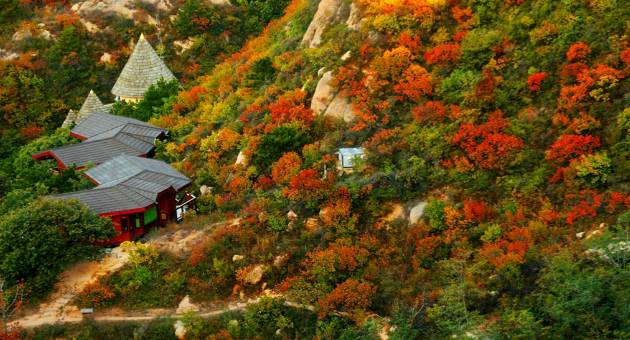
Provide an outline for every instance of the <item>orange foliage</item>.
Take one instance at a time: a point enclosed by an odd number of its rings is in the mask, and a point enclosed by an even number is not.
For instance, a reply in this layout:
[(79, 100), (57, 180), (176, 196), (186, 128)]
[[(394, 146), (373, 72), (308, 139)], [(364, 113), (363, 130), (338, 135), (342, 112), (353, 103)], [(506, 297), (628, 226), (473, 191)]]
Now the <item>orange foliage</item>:
[(585, 113), (582, 110), (579, 114), (579, 117), (577, 117), (572, 120), (567, 124), (569, 129), (575, 133), (579, 134), (584, 131), (596, 128), (600, 126), (600, 122), (592, 116)]
[(630, 67), (630, 48), (628, 48), (626, 49), (620, 53), (620, 58), (626, 65), (626, 67)]
[(560, 74), (561, 78), (566, 81), (572, 79), (577, 80), (580, 76), (588, 71), (588, 67), (586, 64), (579, 62), (575, 63), (572, 63), (562, 66)]
[(600, 147), (600, 141), (599, 137), (588, 135), (583, 136), (581, 135), (562, 135), (556, 140), (547, 152), (546, 157), (547, 160), (557, 163), (564, 163), (581, 155), (591, 153), (596, 148)]
[(460, 54), (460, 44), (449, 43), (451, 44), (445, 44), (439, 45), (425, 52), (424, 57), (425, 62), (429, 65), (437, 64), (440, 65), (445, 65), (449, 63), (453, 63), (458, 61)]
[(539, 72), (529, 76), (527, 82), (529, 88), (532, 92), (536, 92), (540, 90), (542, 83), (547, 76), (547, 72)]
[(533, 245), (533, 239), (529, 230), (525, 228), (514, 228), (501, 239), (493, 243), (486, 244), (480, 251), (479, 255), (497, 268), (501, 268), (510, 263), (524, 263), (527, 250)]
[(376, 154), (383, 155), (390, 155), (401, 149), (406, 146), (405, 142), (401, 137), (401, 133), (399, 127), (394, 129), (382, 129), (377, 132), (367, 141), (362, 145), (367, 149)]
[(567, 61), (572, 62), (578, 60), (582, 60), (586, 58), (591, 51), (589, 46), (586, 43), (582, 42), (578, 42), (573, 44), (569, 47), (569, 48), (566, 54)]
[(314, 118), (313, 111), (305, 106), (304, 102), (306, 97), (306, 93), (299, 89), (288, 92), (266, 107), (269, 110), (271, 118), (275, 126), (287, 123), (297, 122), (307, 125), (313, 122)]
[(473, 17), (473, 13), (472, 9), (467, 7), (463, 8), (458, 7), (460, 6), (456, 6), (451, 9), (451, 12), (454, 19), (459, 25), (468, 27)]
[(242, 136), (237, 132), (229, 128), (223, 128), (218, 131), (217, 136), (217, 143), (220, 151), (224, 152), (233, 148), (239, 144), (242, 138)]
[(412, 110), (412, 114), (415, 120), (419, 122), (430, 121), (442, 121), (446, 118), (447, 114), (447, 110), (443, 103), (439, 101), (429, 101), (417, 107)]
[(43, 134), (44, 130), (42, 127), (40, 127), (33, 125), (29, 125), (29, 126), (21, 128), (20, 131), (20, 135), (28, 139), (33, 139), (37, 138)]
[(406, 48), (414, 54), (415, 54), (419, 51), (421, 46), (421, 42), (419, 37), (410, 35), (407, 31), (400, 33), (399, 41), (399, 45), (400, 45)]
[(320, 307), (319, 316), (324, 317), (334, 310), (351, 311), (366, 309), (370, 306), (372, 297), (376, 292), (377, 288), (369, 283), (360, 281), (353, 279), (349, 279), (338, 285), (332, 292), (331, 292), (323, 298), (318, 301), (319, 309)]
[(89, 303), (98, 306), (106, 300), (113, 298), (114, 294), (109, 287), (98, 281), (91, 284), (84, 288), (79, 297), (84, 303)]
[(598, 215), (598, 209), (601, 207), (604, 200), (602, 195), (593, 190), (583, 190), (576, 194), (569, 194), (565, 196), (565, 205), (569, 208), (566, 214), (566, 223), (572, 225), (576, 220), (589, 217), (593, 218)]
[(285, 196), (293, 200), (314, 200), (324, 198), (329, 190), (334, 180), (334, 176), (329, 175), (327, 178), (323, 179), (317, 170), (313, 169), (306, 169), (301, 171), (290, 180), (289, 187), (284, 190)]
[(300, 169), (302, 165), (302, 161), (300, 157), (297, 153), (293, 152), (288, 152), (283, 155), (273, 166), (271, 170), (271, 174), (273, 181), (279, 184), (283, 184), (287, 183), (290, 179), (294, 177)]
[(187, 91), (183, 91), (179, 93), (178, 97), (182, 105), (187, 108), (193, 107), (200, 99), (202, 95), (208, 92), (206, 88), (202, 86), (194, 86)]
[(464, 202), (464, 216), (466, 220), (478, 222), (482, 222), (486, 220), (491, 217), (493, 213), (492, 208), (487, 205), (482, 201), (480, 201), (468, 198)]
[(242, 176), (238, 175), (233, 178), (230, 181), (227, 187), (230, 192), (236, 194), (244, 193), (246, 191), (250, 184), (249, 180)]
[(482, 100), (492, 100), (495, 87), (496, 87), (496, 80), (490, 68), (485, 68), (483, 71), (483, 76), (475, 88), (475, 98)]
[(75, 12), (67, 13), (64, 12), (56, 16), (55, 21), (56, 19), (57, 25), (58, 24), (65, 27), (66, 26), (75, 26), (80, 20), (80, 18)]
[(399, 99), (403, 100), (405, 96), (408, 100), (417, 101), (424, 95), (428, 95), (432, 93), (432, 78), (425, 68), (415, 64), (413, 64), (403, 72), (402, 79), (394, 87), (394, 92), (399, 95), (404, 96)]
[(453, 139), (454, 143), (458, 145), (465, 150), (469, 158), (470, 158), (483, 168), (488, 169), (501, 169), (509, 156), (519, 149), (523, 148), (524, 144), (522, 140), (514, 136), (503, 133), (500, 131), (507, 126), (507, 122), (503, 117), (501, 111), (494, 112), (486, 123), (479, 125), (475, 125), (468, 123), (461, 125), (459, 130)]
[(330, 245), (328, 248), (309, 252), (306, 256), (304, 263), (309, 269), (311, 273), (316, 275), (325, 272), (344, 271), (353, 272), (366, 263), (369, 256), (370, 252), (363, 247), (352, 245), (349, 239), (338, 239), (335, 243)]
[(336, 195), (334, 195), (322, 209), (322, 213), (320, 217), (322, 221), (326, 226), (333, 227), (338, 226), (344, 222), (349, 216), (350, 218), (352, 204), (351, 195), (347, 188), (340, 188)]
[(189, 256), (188, 260), (188, 264), (193, 267), (195, 267), (205, 258), (205, 254), (207, 247), (208, 243), (206, 242), (198, 242), (192, 247), (190, 256)]

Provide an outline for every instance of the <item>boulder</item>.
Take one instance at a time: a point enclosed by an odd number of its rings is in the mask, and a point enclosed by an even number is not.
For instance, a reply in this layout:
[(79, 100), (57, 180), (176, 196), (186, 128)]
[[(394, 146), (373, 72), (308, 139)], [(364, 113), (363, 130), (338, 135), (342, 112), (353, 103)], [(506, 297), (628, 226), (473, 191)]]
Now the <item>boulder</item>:
[(241, 150), (239, 153), (235, 162), (235, 165), (239, 165), (246, 166), (248, 165), (248, 161), (247, 157), (244, 152), (244, 151)]
[(305, 228), (310, 232), (314, 232), (318, 230), (319, 228), (319, 222), (317, 218), (308, 218), (305, 223)]
[(200, 188), (200, 194), (203, 196), (212, 194), (213, 188), (206, 185), (202, 185)]
[(105, 52), (100, 58), (100, 61), (103, 63), (111, 63), (112, 59), (112, 57), (110, 53)]
[(603, 234), (603, 230), (599, 229), (595, 229), (597, 230), (589, 231), (584, 239), (588, 240), (594, 237), (599, 237)]
[(182, 340), (186, 338), (187, 329), (186, 328), (184, 324), (181, 320), (177, 320), (174, 325), (175, 331), (175, 335), (178, 339)]
[(6, 61), (11, 60), (17, 59), (19, 56), (18, 54), (12, 51), (8, 51), (3, 49), (0, 49), (0, 60)]
[(242, 261), (244, 258), (244, 256), (242, 255), (235, 254), (234, 256), (233, 254), (232, 261), (235, 262)]
[(210, 4), (211, 3), (215, 5), (222, 6), (232, 6), (230, 0), (210, 0)]
[(254, 285), (258, 284), (262, 279), (263, 275), (265, 274), (267, 270), (267, 266), (263, 264), (259, 264), (255, 266), (254, 266), (246, 275), (243, 281), (247, 284)]
[(304, 45), (310, 48), (317, 48), (322, 42), (322, 35), (325, 29), (331, 24), (340, 16), (343, 3), (343, 0), (321, 0), (317, 10), (308, 28), (303, 37), (302, 42)]
[(291, 221), (293, 221), (297, 219), (298, 217), (298, 215), (292, 210), (287, 213), (287, 218)]
[[(136, 14), (141, 13), (142, 9), (136, 4), (136, 0), (85, 0), (73, 3), (72, 10), (81, 16), (81, 21), (85, 23), (84, 21), (87, 17), (95, 15), (112, 14), (119, 15), (137, 22), (138, 18), (143, 17)], [(159, 10), (168, 11), (173, 7), (171, 0), (144, 0), (143, 2), (147, 4), (156, 6)], [(147, 15), (142, 18), (150, 25), (156, 25), (157, 23), (156, 19), (149, 15)], [(86, 27), (91, 31), (90, 26)]]
[(355, 118), (354, 110), (350, 99), (344, 92), (338, 92), (326, 110), (324, 114), (326, 116), (343, 119), (346, 122), (352, 122)]
[(401, 204), (394, 204), (390, 206), (390, 212), (382, 219), (387, 222), (392, 222), (396, 220), (403, 220), (406, 218), (405, 213), (405, 209), (403, 205)]
[(50, 31), (43, 29), (39, 34), (40, 37), (46, 40), (52, 40), (52, 35)]
[(190, 312), (197, 312), (199, 311), (199, 307), (190, 301), (190, 298), (187, 294), (180, 302), (176, 311), (176, 314), (184, 314)]
[(285, 254), (283, 255), (279, 255), (274, 257), (273, 264), (274, 267), (279, 268), (283, 266), (287, 261), (289, 257), (289, 254)]
[(177, 49), (176, 53), (179, 55), (190, 49), (193, 45), (194, 43), (192, 39), (188, 38), (189, 39), (178, 40), (174, 41), (173, 44)]
[(350, 59), (352, 55), (351, 51), (347, 51), (341, 58), (342, 61), (346, 61)]
[(346, 22), (346, 24), (350, 29), (355, 30), (359, 30), (361, 25), (362, 17), (358, 6), (353, 2), (350, 7), (350, 13), (348, 18)]
[(423, 215), (425, 207), (426, 207), (427, 203), (426, 201), (422, 201), (417, 204), (411, 208), (409, 215), (409, 223), (412, 224), (416, 224), (420, 219)]
[(326, 71), (322, 76), (317, 85), (311, 104), (311, 108), (315, 114), (320, 114), (326, 111), (327, 108), (334, 98), (337, 92), (335, 87), (331, 83), (333, 79), (333, 73), (330, 71)]
[(336, 118), (340, 118), (347, 122), (352, 122), (355, 118), (354, 112), (350, 98), (345, 95), (345, 93), (339, 91), (333, 84), (334, 77), (331, 71), (327, 71), (322, 76), (317, 86), (311, 102), (311, 108), (315, 114), (325, 114), (323, 115)]
[(24, 40), (32, 37), (33, 36), (31, 30), (27, 27), (22, 27), (15, 32), (12, 37), (12, 41), (16, 41), (15, 42)]

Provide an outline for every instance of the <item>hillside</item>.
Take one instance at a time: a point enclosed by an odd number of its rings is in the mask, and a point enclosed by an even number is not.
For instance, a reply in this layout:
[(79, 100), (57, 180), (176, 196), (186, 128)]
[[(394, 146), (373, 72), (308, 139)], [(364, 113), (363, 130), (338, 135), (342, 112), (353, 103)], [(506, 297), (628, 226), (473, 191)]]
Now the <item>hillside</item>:
[[(293, 0), (281, 4), (264, 29), (247, 31), (245, 26), (216, 26), (199, 24), (184, 34), (166, 34), (171, 42), (193, 35), (205, 54), (176, 56), (175, 49), (166, 44), (165, 60), (182, 80), (183, 88), (149, 109), (148, 122), (169, 130), (171, 139), (158, 145), (156, 158), (167, 161), (194, 181), (198, 212), (187, 215), (183, 224), (171, 228), (202, 230), (213, 221), (239, 218), (240, 222), (211, 230), (184, 254), (150, 246), (136, 250), (137, 260), (86, 288), (76, 301), (78, 306), (109, 310), (176, 309), (185, 296), (203, 307), (272, 295), (242, 312), (206, 320), (192, 314), (181, 318), (190, 338), (317, 338), (321, 339), (528, 338), (628, 338), (630, 334), (630, 243), (630, 1), (621, 0), (563, 1), (535, 0)], [(24, 334), (101, 336), (114, 331), (127, 338), (139, 331), (147, 338), (173, 336), (171, 318), (140, 326), (82, 324), (29, 331)], [(49, 128), (44, 135), (6, 157), (15, 164), (43, 146), (66, 143), (64, 131)], [(13, 207), (27, 185), (8, 189), (0, 207)], [(199, 1), (183, 1), (192, 22), (200, 23)], [(339, 154), (344, 147), (361, 154), (339, 170)], [(74, 172), (62, 184), (48, 185), (58, 192), (81, 185)], [(217, 47), (228, 30), (242, 37), (242, 44)], [(191, 59), (197, 60), (193, 71), (182, 71)], [(141, 25), (131, 25), (134, 30), (155, 32)], [(119, 108), (137, 116), (139, 108)], [(217, 57), (204, 65), (208, 55)]]

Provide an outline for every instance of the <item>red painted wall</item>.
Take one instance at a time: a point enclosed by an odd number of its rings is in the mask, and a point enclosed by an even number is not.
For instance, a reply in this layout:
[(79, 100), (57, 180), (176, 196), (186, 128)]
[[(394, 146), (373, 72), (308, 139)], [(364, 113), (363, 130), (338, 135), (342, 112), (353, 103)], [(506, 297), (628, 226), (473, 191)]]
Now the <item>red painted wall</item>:
[[(143, 212), (152, 206), (142, 209), (138, 209), (131, 211), (114, 214), (101, 215), (101, 216), (110, 218), (116, 231), (116, 235), (108, 241), (102, 243), (103, 245), (114, 246), (126, 241), (132, 241), (142, 236), (153, 227), (160, 225), (164, 225), (169, 222), (175, 220), (176, 216), (175, 212), (176, 206), (176, 191), (172, 188), (159, 194), (157, 199), (158, 203), (158, 220), (148, 225), (144, 225), (144, 221)], [(136, 215), (141, 221), (141, 227), (136, 229), (135, 220)], [(123, 232), (123, 225), (126, 218), (128, 228)]]

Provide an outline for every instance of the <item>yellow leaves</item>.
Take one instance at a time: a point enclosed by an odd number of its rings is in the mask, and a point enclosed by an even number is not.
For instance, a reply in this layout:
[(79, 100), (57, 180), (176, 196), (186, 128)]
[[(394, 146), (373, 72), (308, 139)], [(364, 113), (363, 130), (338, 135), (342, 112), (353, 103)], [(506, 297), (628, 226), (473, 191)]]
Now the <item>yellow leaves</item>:
[(209, 158), (218, 158), (224, 153), (231, 150), (239, 145), (242, 137), (239, 133), (229, 128), (223, 128), (219, 130), (214, 132), (209, 136), (201, 140), (200, 144), (200, 148), (202, 152), (206, 152)]
[(120, 246), (123, 252), (127, 253), (129, 256), (129, 262), (135, 267), (143, 265), (149, 265), (155, 262), (159, 256), (159, 254), (156, 248), (150, 245), (138, 242), (128, 241), (124, 241)]

